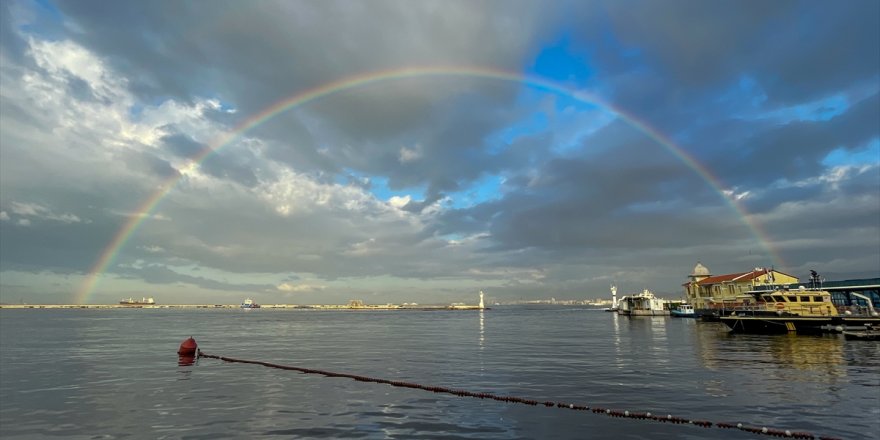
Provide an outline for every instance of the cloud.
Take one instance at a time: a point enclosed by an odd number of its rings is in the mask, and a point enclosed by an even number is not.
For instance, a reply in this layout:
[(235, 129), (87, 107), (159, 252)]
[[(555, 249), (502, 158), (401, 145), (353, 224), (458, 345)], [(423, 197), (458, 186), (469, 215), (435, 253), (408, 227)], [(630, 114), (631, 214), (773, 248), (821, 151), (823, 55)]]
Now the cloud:
[[(53, 212), (50, 208), (34, 203), (17, 202), (13, 201), (10, 205), (9, 209), (14, 214), (23, 217), (28, 217), (65, 223), (78, 223), (83, 221), (76, 215), (67, 213), (57, 214)], [(11, 219), (5, 211), (0, 214), (0, 219), (6, 220)], [(30, 224), (30, 219), (26, 219), (26, 224)]]
[(392, 196), (388, 201), (390, 205), (396, 208), (402, 208), (409, 204), (412, 199), (410, 195), (402, 196)]
[(277, 290), (284, 292), (312, 292), (325, 290), (326, 286), (303, 284), (295, 284), (287, 282), (283, 282), (277, 286)]
[(399, 161), (404, 164), (410, 162), (416, 161), (422, 157), (421, 146), (417, 146), (411, 149), (404, 147), (400, 149), (399, 157)]

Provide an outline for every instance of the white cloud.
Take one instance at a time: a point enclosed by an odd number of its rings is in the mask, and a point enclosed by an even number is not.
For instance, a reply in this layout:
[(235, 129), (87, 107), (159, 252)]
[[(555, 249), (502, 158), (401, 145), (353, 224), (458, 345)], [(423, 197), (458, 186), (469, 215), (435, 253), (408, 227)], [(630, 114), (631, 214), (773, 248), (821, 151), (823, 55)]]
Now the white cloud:
[(69, 224), (83, 222), (77, 215), (67, 213), (59, 214), (54, 213), (50, 208), (34, 203), (11, 202), (10, 210), (15, 214), (26, 217), (34, 217), (42, 219), (56, 221)]
[(35, 62), (49, 74), (62, 81), (69, 82), (64, 74), (69, 74), (86, 82), (94, 94), (99, 98), (113, 100), (123, 99), (130, 102), (128, 94), (124, 91), (127, 81), (111, 73), (105, 66), (101, 59), (82, 47), (70, 41), (52, 41), (38, 40), (31, 38), (29, 42), (31, 54)]
[(324, 290), (326, 286), (319, 285), (299, 284), (294, 284), (287, 282), (285, 282), (276, 286), (277, 290), (288, 292), (311, 292)]
[(387, 201), (390, 205), (396, 208), (402, 208), (406, 206), (411, 200), (411, 196), (407, 195), (402, 197), (397, 196), (393, 196)]
[(10, 219), (9, 215), (5, 212), (7, 211), (0, 211), (0, 221), (9, 221)]
[(285, 168), (279, 171), (277, 180), (262, 184), (256, 191), (260, 197), (272, 206), (275, 212), (285, 217), (296, 214), (313, 212), (317, 210), (332, 210), (341, 209), (345, 211), (360, 213), (380, 211), (389, 211), (389, 207), (375, 199), (371, 194), (358, 187), (335, 184), (327, 184), (321, 183), (306, 176)]

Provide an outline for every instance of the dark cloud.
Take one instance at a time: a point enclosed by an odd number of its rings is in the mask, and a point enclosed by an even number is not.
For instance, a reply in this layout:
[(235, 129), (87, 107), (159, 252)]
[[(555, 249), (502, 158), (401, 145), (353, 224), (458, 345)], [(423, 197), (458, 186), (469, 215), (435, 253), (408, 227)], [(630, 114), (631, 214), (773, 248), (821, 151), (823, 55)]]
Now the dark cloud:
[(179, 176), (179, 172), (167, 161), (149, 152), (129, 150), (120, 153), (120, 162), (133, 171), (144, 174), (157, 177), (164, 180), (172, 177)]
[[(779, 124), (757, 122), (749, 124), (734, 120), (733, 126), (737, 128), (727, 139), (720, 130), (707, 130), (704, 135), (707, 143), (713, 138), (730, 146), (717, 152), (724, 155), (709, 159), (722, 178), (734, 185), (764, 185), (780, 179), (795, 181), (819, 174), (824, 168), (823, 160), (834, 150), (840, 148), (850, 151), (865, 148), (870, 141), (877, 139), (880, 134), (880, 95), (874, 94), (855, 103), (843, 113), (826, 120), (794, 120)], [(746, 126), (752, 130), (746, 132)]]
[(189, 136), (183, 133), (174, 133), (163, 136), (161, 140), (165, 147), (176, 156), (184, 158), (192, 158), (204, 150), (207, 146), (194, 140)]

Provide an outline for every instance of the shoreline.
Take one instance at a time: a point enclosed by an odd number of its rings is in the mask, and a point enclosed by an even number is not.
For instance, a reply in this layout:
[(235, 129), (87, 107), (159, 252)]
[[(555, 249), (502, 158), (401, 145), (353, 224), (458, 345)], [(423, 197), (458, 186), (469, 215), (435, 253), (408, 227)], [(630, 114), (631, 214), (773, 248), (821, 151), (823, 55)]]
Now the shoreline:
[(238, 309), (249, 310), (272, 309), (321, 310), (350, 310), (354, 311), (373, 310), (399, 310), (422, 311), (457, 310), (489, 310), (488, 306), (482, 309), (476, 305), (443, 305), (409, 306), (389, 304), (383, 305), (364, 305), (360, 306), (340, 305), (313, 305), (279, 304), (262, 305), (256, 309), (244, 309), (238, 304), (145, 304), (141, 305), (105, 304), (85, 304), (81, 305), (73, 304), (0, 304), (0, 309)]

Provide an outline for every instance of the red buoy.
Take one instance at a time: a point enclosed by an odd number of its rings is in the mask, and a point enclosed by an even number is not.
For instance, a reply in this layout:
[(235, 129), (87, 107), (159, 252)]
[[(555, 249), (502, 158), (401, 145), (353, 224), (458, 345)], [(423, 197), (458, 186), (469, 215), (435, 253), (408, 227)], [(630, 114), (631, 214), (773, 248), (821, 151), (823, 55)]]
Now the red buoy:
[(179, 349), (177, 353), (183, 356), (194, 356), (198, 347), (196, 341), (191, 337), (182, 342)]

